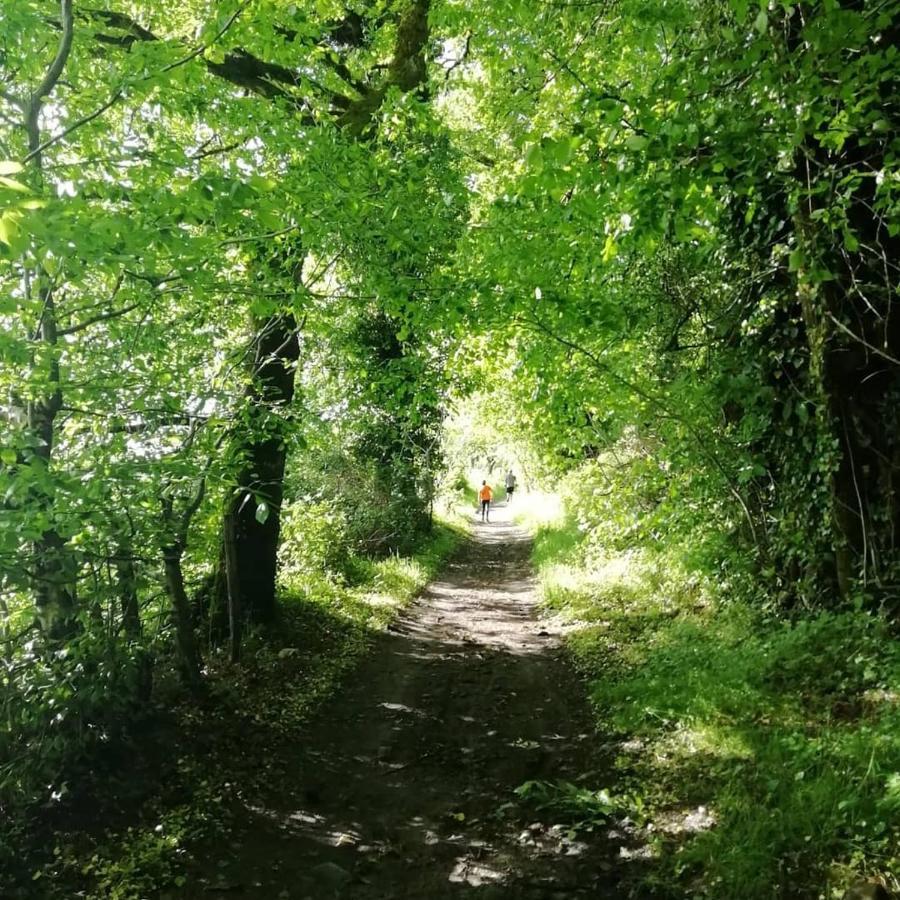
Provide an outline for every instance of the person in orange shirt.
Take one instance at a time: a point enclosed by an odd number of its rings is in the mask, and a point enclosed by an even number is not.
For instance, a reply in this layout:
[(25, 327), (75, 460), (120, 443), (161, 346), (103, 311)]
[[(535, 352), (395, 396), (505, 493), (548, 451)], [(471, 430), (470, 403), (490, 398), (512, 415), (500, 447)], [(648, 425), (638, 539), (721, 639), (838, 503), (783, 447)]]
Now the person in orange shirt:
[(493, 492), (491, 487), (486, 481), (482, 481), (482, 485), (479, 491), (478, 496), (481, 506), (481, 513), (482, 521), (489, 521), (489, 512), (490, 506), (493, 496)]

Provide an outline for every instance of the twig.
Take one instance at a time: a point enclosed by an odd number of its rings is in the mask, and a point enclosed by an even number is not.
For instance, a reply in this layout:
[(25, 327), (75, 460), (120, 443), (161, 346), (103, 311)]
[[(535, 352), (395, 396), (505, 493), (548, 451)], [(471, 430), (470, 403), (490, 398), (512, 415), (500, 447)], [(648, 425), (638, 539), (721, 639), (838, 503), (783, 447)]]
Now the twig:
[(231, 27), (240, 15), (249, 4), (250, 0), (244, 0), (226, 22), (223, 26), (209, 42), (199, 47), (184, 57), (170, 64), (162, 69), (160, 74), (166, 73), (175, 69), (191, 61), (198, 56), (202, 54), (210, 47), (217, 43)]
[(123, 88), (118, 88), (108, 100), (94, 111), (80, 118), (55, 135), (50, 137), (23, 157), (22, 162), (27, 163), (33, 158), (39, 155), (45, 150), (70, 134), (77, 129), (97, 118), (117, 102), (123, 95)]
[(877, 355), (896, 365), (900, 365), (900, 360), (873, 345), (858, 335), (845, 325), (830, 312), (828, 315), (832, 322), (842, 331)]
[(141, 305), (141, 300), (120, 309), (98, 314), (70, 327), (58, 330), (58, 336), (71, 335), (85, 330), (91, 326), (100, 322), (110, 320), (124, 315), (137, 308)]
[(224, 247), (265, 240), (286, 234), (298, 229), (299, 225), (293, 224), (282, 229), (267, 233), (245, 237), (228, 239), (220, 243), (219, 247)]

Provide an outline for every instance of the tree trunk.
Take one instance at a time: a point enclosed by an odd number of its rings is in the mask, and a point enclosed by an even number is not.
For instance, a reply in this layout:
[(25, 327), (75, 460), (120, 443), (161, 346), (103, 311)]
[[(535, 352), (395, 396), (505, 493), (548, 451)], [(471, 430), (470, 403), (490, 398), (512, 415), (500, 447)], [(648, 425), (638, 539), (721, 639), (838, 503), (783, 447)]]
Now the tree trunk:
[[(62, 405), (58, 342), (57, 316), (53, 286), (47, 273), (39, 265), (33, 270), (26, 269), (24, 281), (26, 297), (32, 299), (32, 289), (36, 285), (40, 311), (36, 339), (45, 346), (48, 359), (44, 397), (28, 404), (28, 428), (35, 441), (34, 459), (45, 469), (47, 487), (38, 489), (37, 507), (48, 516), (53, 512), (54, 494), (49, 468), (53, 450), (56, 418)], [(63, 537), (51, 526), (34, 543), (34, 588), (37, 619), (45, 635), (55, 640), (71, 635), (76, 628), (76, 590), (77, 564)], [(54, 90), (66, 66), (74, 38), (74, 19), (73, 0), (60, 0), (60, 37), (56, 53), (39, 84), (30, 91), (25, 102), (19, 104), (24, 114), (23, 124), (27, 137), (33, 184), (40, 193), (43, 186), (40, 119), (45, 100)]]
[(137, 586), (131, 546), (123, 540), (117, 549), (117, 554), (114, 561), (116, 571), (118, 592), (123, 631), (130, 640), (138, 640), (141, 635), (141, 626), (138, 602)]
[[(900, 445), (900, 323), (896, 314), (892, 268), (900, 252), (900, 237), (891, 234), (878, 201), (876, 180), (870, 176), (852, 180), (849, 174), (883, 171), (892, 136), (888, 133), (851, 134), (839, 149), (809, 134), (798, 154), (794, 176), (797, 201), (793, 222), (803, 264), (793, 286), (800, 303), (809, 355), (809, 378), (826, 442), (818, 451), (821, 460), (829, 459), (828, 490), (831, 539), (831, 574), (840, 599), (846, 602), (858, 589), (876, 586), (898, 560), (894, 536), (900, 523), (893, 495), (899, 474), (896, 468)], [(803, 4), (803, 16), (794, 16), (785, 42), (788, 53), (803, 53), (801, 23), (813, 21), (822, 11), (813, 4)], [(886, 120), (896, 121), (898, 107), (893, 81), (880, 81), (881, 111)], [(900, 25), (895, 21), (866, 52), (878, 53), (881, 46), (894, 46), (900, 38)], [(844, 0), (837, 5), (845, 9), (859, 9), (858, 0)], [(847, 231), (838, 231), (834, 224), (846, 215)], [(846, 176), (849, 187), (837, 187), (838, 174)]]
[[(77, 565), (64, 540), (54, 527), (46, 528), (34, 544), (34, 590), (37, 619), (44, 633), (51, 639), (60, 639), (72, 634), (76, 628), (76, 585)], [(49, 516), (53, 511), (54, 497), (50, 467), (54, 445), (56, 417), (62, 405), (55, 301), (52, 289), (44, 281), (45, 276), (38, 274), (41, 283), (38, 295), (42, 307), (38, 339), (49, 348), (50, 360), (46, 374), (48, 385), (45, 397), (29, 403), (27, 417), (29, 430), (35, 441), (34, 462), (44, 468), (46, 487), (39, 488), (34, 500), (39, 510)]]
[(152, 693), (153, 677), (153, 659), (145, 646), (141, 642), (142, 634), (136, 576), (133, 558), (133, 549), (129, 539), (121, 539), (114, 562), (116, 571), (117, 589), (122, 619), (122, 629), (133, 654), (137, 670), (136, 697), (138, 703), (144, 703), (149, 700)]
[(230, 655), (233, 663), (240, 660), (243, 629), (243, 611), (241, 605), (241, 588), (238, 556), (237, 523), (233, 501), (224, 516), (223, 538), (224, 572), (228, 606), (228, 621), (230, 636)]
[(262, 324), (257, 342), (251, 386), (248, 390), (248, 426), (236, 450), (243, 461), (236, 490), (228, 502), (223, 519), (223, 549), (219, 562), (226, 570), (215, 579), (217, 605), (229, 610), (229, 623), (232, 630), (232, 653), (240, 646), (240, 638), (235, 639), (234, 626), (241, 627), (234, 614), (259, 623), (273, 622), (276, 612), (275, 581), (287, 450), (285, 413), (293, 399), (295, 366), (300, 350), (296, 323), (292, 315), (272, 316)]
[(162, 549), (167, 591), (171, 600), (176, 631), (176, 642), (178, 654), (178, 665), (184, 684), (195, 694), (201, 692), (200, 656), (194, 633), (189, 600), (185, 591), (183, 573), (181, 563), (183, 550), (176, 544), (168, 544)]
[[(882, 220), (872, 214), (876, 204), (873, 179), (868, 178), (847, 201), (846, 213), (859, 247), (853, 250), (835, 245), (835, 234), (803, 216), (797, 232), (810, 259), (822, 262), (832, 276), (818, 283), (806, 284), (801, 276), (799, 288), (811, 357), (811, 374), (818, 391), (822, 414), (826, 416), (838, 451), (830, 481), (831, 512), (835, 579), (842, 599), (847, 601), (858, 583), (864, 590), (887, 574), (897, 559), (895, 537), (900, 520), (892, 497), (899, 475), (895, 465), (900, 445), (900, 328), (889, 273), (891, 262), (900, 256), (900, 237), (889, 235)], [(843, 149), (841, 163), (859, 170), (881, 170), (886, 147), (849, 141)], [(835, 162), (823, 148), (814, 144), (808, 156), (825, 178)]]

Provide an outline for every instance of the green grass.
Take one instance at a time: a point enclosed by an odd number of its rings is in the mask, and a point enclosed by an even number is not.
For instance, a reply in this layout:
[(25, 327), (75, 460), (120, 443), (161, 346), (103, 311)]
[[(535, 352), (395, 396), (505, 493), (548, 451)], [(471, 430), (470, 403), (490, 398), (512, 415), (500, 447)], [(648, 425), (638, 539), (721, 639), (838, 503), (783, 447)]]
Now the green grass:
[[(713, 897), (723, 900), (758, 898), (837, 898), (856, 877), (875, 877), (896, 888), (891, 872), (900, 872), (900, 649), (882, 618), (862, 613), (823, 613), (794, 621), (768, 620), (708, 578), (688, 569), (675, 549), (600, 552), (586, 542), (575, 521), (563, 518), (537, 529), (534, 555), (547, 611), (579, 626), (569, 637), (570, 651), (588, 678), (600, 729), (638, 741), (618, 759), (621, 793), (637, 798), (641, 821), (656, 825), (646, 833), (658, 859), (641, 890), (676, 897)], [(693, 833), (660, 827), (701, 806), (710, 811), (706, 827)]]

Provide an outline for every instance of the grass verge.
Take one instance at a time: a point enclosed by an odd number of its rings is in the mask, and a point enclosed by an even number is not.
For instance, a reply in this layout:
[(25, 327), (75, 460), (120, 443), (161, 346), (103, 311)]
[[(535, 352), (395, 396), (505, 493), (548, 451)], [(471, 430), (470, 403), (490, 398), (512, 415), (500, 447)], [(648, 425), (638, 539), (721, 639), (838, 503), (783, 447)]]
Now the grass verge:
[(883, 618), (859, 612), (825, 613), (790, 620), (766, 617), (741, 600), (730, 587), (685, 565), (685, 556), (673, 548), (604, 550), (573, 517), (561, 516), (536, 528), (534, 557), (546, 610), (564, 620), (569, 630), (568, 645), (579, 669), (587, 676), (600, 729), (618, 736), (619, 791), (654, 863), (638, 889), (639, 896), (747, 898), (840, 898), (849, 884), (865, 878), (897, 891), (900, 868), (900, 649)]

